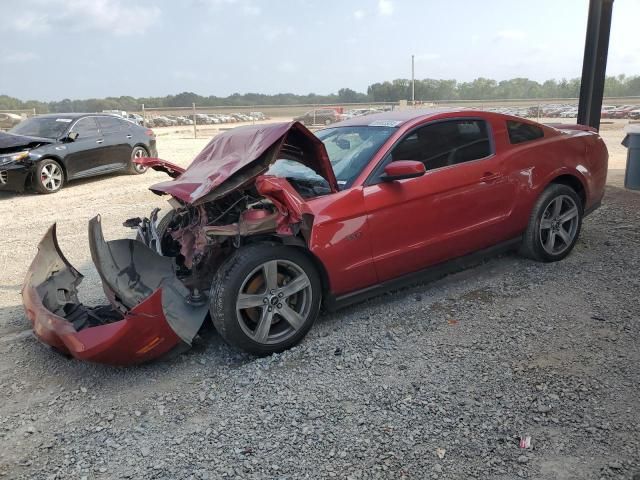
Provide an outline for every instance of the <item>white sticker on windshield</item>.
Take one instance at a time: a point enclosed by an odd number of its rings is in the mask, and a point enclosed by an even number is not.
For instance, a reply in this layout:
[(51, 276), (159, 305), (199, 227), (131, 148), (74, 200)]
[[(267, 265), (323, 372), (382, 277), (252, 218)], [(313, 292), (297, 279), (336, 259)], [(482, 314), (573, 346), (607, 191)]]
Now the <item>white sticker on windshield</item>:
[(378, 120), (373, 122), (372, 122), (368, 125), (374, 127), (395, 127), (401, 124), (402, 122), (403, 121), (383, 120)]
[(72, 121), (72, 119), (59, 118), (55, 120), (57, 121), (55, 122), (61, 122), (68, 123)]

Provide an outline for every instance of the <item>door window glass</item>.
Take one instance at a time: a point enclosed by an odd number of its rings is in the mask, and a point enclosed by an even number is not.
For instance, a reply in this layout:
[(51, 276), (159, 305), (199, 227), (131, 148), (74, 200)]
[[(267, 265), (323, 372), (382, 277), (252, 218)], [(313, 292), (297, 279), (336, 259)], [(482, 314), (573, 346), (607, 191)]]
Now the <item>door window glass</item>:
[(425, 164), (426, 171), (488, 157), (493, 152), (486, 122), (482, 120), (469, 120), (457, 120), (437, 122), (417, 129), (404, 138), (392, 151), (392, 161), (403, 160), (419, 161)]
[(87, 117), (81, 119), (76, 123), (72, 129), (72, 131), (77, 132), (80, 139), (95, 137), (99, 136), (100, 132), (96, 123), (94, 117)]
[(544, 137), (544, 133), (541, 128), (531, 124), (523, 122), (507, 121), (507, 127), (510, 143), (515, 144), (526, 142), (538, 139)]
[(101, 131), (105, 134), (113, 133), (121, 131), (123, 126), (122, 121), (117, 118), (108, 116), (101, 116), (103, 117), (98, 117), (98, 121)]

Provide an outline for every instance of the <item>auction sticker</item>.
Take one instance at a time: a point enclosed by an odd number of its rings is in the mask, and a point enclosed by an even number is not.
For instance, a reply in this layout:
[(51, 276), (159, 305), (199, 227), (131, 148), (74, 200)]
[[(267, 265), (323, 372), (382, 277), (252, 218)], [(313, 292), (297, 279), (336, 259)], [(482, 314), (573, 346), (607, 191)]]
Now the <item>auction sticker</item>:
[(72, 119), (61, 118), (57, 118), (56, 121), (57, 122), (59, 122), (68, 123), (72, 121)]
[(396, 127), (402, 123), (402, 121), (395, 120), (378, 120), (376, 121), (372, 122), (368, 125), (370, 126), (375, 127)]

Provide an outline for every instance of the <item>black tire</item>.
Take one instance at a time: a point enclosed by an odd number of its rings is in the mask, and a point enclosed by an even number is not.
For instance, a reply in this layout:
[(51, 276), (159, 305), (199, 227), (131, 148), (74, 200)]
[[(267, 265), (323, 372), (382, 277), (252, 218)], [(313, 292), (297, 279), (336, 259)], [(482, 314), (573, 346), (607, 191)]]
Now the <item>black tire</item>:
[[(569, 186), (562, 184), (551, 184), (542, 193), (533, 207), (520, 251), (523, 256), (542, 262), (555, 262), (563, 259), (571, 252), (579, 236), (582, 223), (584, 206), (578, 194)], [(564, 214), (553, 216), (552, 211), (557, 204), (556, 202), (560, 202), (561, 207), (566, 209)], [(562, 219), (571, 215), (574, 210), (570, 210), (572, 203), (577, 211), (576, 215), (562, 223)], [(562, 234), (553, 233), (562, 229)], [(556, 252), (555, 245), (559, 246)], [(541, 225), (544, 220), (546, 225)]]
[(156, 229), (159, 238), (162, 239), (170, 223), (175, 217), (176, 213), (177, 213), (175, 209), (172, 209), (162, 217), (158, 223)]
[[(320, 278), (313, 263), (306, 255), (295, 248), (273, 243), (258, 243), (238, 249), (218, 270), (213, 278), (210, 296), (210, 314), (216, 329), (229, 344), (243, 351), (257, 355), (267, 355), (283, 351), (299, 343), (311, 328), (319, 313), (322, 292)], [(265, 303), (245, 308), (239, 306), (238, 301), (241, 292), (254, 282), (258, 282), (258, 291), (241, 293), (257, 298)], [(281, 290), (287, 288), (286, 277), (288, 267), (298, 273), (291, 278), (290, 286), (297, 282), (305, 288), (287, 297)], [(276, 282), (283, 282), (276, 289), (269, 291), (266, 269), (266, 264), (273, 265), (274, 260), (276, 267)], [(267, 319), (266, 336), (263, 341), (258, 341), (260, 327), (263, 319)], [(293, 312), (297, 315), (296, 322), (292, 323), (285, 318)], [(297, 321), (297, 328), (293, 326)]]
[(33, 179), (33, 186), (36, 191), (42, 194), (49, 194), (58, 192), (63, 186), (65, 182), (65, 177), (63, 168), (58, 162), (52, 159), (44, 159), (38, 163)]
[(132, 151), (131, 156), (130, 162), (127, 170), (129, 174), (136, 175), (143, 174), (147, 171), (148, 167), (143, 167), (134, 163), (134, 158), (147, 157), (149, 156), (149, 154), (145, 147), (139, 146), (135, 146)]

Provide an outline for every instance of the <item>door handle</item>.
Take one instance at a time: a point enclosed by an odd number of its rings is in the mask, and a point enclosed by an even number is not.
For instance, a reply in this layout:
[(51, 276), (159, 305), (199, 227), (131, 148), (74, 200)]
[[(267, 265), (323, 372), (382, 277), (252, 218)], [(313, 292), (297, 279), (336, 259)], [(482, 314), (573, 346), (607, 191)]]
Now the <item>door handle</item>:
[(127, 134), (126, 137), (127, 139), (131, 139), (132, 137), (132, 135), (131, 134)]
[(100, 139), (96, 141), (97, 144), (101, 144), (105, 141), (102, 139)]
[(492, 172), (485, 172), (481, 178), (481, 181), (485, 183), (494, 183), (500, 179), (500, 175)]

